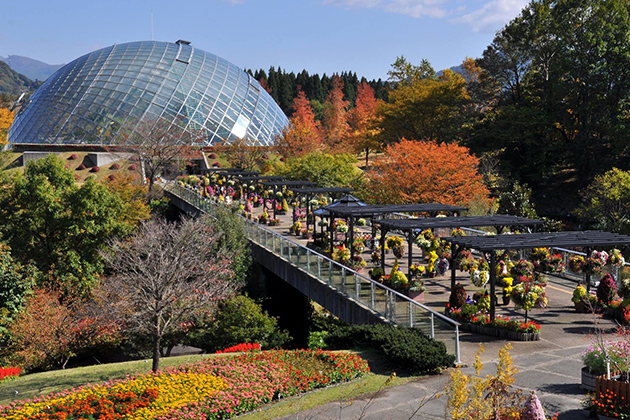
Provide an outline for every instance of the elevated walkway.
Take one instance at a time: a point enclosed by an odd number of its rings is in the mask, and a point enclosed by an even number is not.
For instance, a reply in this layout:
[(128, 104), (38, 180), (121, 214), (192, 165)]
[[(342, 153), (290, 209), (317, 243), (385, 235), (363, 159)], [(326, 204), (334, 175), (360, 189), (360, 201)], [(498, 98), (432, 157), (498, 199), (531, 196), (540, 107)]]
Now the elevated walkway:
[[(360, 324), (381, 322), (421, 329), (428, 336), (444, 342), (449, 352), (456, 356), (456, 362), (460, 363), (459, 324), (447, 317), (338, 263), (267, 227), (243, 218), (245, 222), (247, 234), (252, 244), (252, 254), (259, 263), (279, 277), (347, 323), (352, 324)], [(197, 214), (204, 213), (212, 215), (216, 210), (218, 204), (204, 198), (195, 192), (171, 183), (162, 186), (174, 205), (189, 214)]]

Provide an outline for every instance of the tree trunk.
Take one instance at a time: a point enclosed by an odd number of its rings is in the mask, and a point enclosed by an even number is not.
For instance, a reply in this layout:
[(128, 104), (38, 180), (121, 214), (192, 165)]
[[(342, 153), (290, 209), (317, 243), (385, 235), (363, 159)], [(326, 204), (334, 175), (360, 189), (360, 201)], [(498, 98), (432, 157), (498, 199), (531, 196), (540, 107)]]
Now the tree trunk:
[(153, 337), (154, 342), (153, 343), (153, 354), (152, 367), (152, 371), (155, 372), (159, 369), (160, 357), (160, 346), (161, 336), (157, 335)]
[(366, 151), (365, 164), (365, 168), (367, 171), (369, 164), (369, 148), (366, 148), (365, 153)]

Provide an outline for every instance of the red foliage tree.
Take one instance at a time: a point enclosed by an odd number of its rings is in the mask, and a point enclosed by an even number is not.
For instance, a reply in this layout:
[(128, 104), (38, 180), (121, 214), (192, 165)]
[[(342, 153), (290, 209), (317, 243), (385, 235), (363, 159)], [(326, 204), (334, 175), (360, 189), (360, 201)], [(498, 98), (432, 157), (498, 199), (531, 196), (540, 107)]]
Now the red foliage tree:
[(283, 131), (282, 135), (277, 139), (276, 144), (280, 153), (286, 156), (300, 156), (322, 149), (322, 135), (319, 122), (315, 120), (315, 116), (309, 100), (298, 85), (298, 93), (296, 97), (293, 101), (293, 114), (290, 120), (289, 127)]
[(65, 367), (69, 359), (84, 350), (116, 342), (119, 338), (119, 328), (102, 317), (90, 313), (90, 309), (87, 304), (81, 301), (72, 301), (61, 302), (59, 293), (43, 290), (37, 290), (27, 301), (24, 307), (9, 328), (11, 338), (10, 349), (10, 360), (27, 369), (35, 369), (57, 367)]
[(366, 167), (368, 166), (370, 150), (378, 150), (380, 143), (377, 137), (380, 132), (378, 125), (380, 118), (378, 113), (378, 109), (381, 101), (375, 98), (374, 91), (370, 85), (363, 81), (357, 88), (357, 94), (355, 102), (355, 107), (348, 112), (348, 121), (351, 129), (349, 137), (349, 141), (357, 152), (365, 152), (366, 156)]
[(454, 205), (465, 205), (474, 200), (489, 201), (489, 192), (482, 182), (482, 178), (476, 169), (480, 161), (470, 153), (469, 149), (454, 143), (449, 144), (430, 141), (416, 141), (403, 139), (400, 143), (386, 147), (385, 154), (375, 160), (372, 170), (368, 172), (372, 199), (378, 202), (399, 204), (408, 203), (440, 203)]
[(347, 142), (350, 129), (348, 122), (347, 110), (350, 104), (349, 102), (343, 99), (343, 82), (338, 75), (334, 75), (331, 80), (331, 88), (324, 104), (323, 130), (324, 138), (324, 142), (329, 149), (336, 152), (349, 150), (349, 146)]

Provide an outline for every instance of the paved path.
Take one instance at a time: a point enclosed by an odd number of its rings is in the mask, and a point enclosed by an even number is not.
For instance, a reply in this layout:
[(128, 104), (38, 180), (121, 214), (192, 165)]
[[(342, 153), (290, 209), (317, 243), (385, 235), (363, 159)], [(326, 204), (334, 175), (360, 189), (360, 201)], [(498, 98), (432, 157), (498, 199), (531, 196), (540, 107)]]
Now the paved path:
[[(537, 342), (512, 342), (513, 348), (510, 352), (519, 371), (516, 377), (516, 386), (525, 390), (535, 390), (550, 415), (558, 411), (560, 420), (587, 419), (589, 413), (581, 409), (580, 401), (586, 394), (579, 388), (582, 363), (580, 353), (589, 345), (594, 323), (593, 315), (575, 313), (570, 299), (574, 284), (567, 280), (550, 278), (548, 288), (550, 305), (548, 309), (531, 311), (531, 318), (542, 325), (542, 339)], [(335, 402), (294, 415), (285, 419), (356, 419), (360, 418), (377, 420), (420, 419), (444, 419), (444, 401), (430, 397), (436, 392), (441, 391), (448, 378), (448, 373), (420, 379), (401, 386), (386, 389), (375, 395), (369, 395), (353, 400), (352, 404)], [(461, 338), (462, 360), (466, 366), (464, 372), (475, 373), (471, 365), (480, 343), (486, 347), (482, 357), (485, 367), (483, 374), (495, 373), (498, 352), (508, 341), (471, 333), (464, 333)], [(597, 319), (599, 326), (611, 332), (616, 326), (615, 321), (605, 318)], [(517, 311), (501, 309), (506, 313)]]

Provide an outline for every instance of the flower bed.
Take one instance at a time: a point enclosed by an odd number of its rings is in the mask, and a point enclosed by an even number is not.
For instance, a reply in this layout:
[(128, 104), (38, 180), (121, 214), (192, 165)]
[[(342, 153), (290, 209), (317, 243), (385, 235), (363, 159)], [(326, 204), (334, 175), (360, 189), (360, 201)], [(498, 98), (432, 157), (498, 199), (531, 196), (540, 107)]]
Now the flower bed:
[(6, 378), (15, 377), (19, 376), (22, 372), (22, 369), (18, 367), (0, 367), (0, 381)]
[(273, 351), (246, 353), (234, 357), (212, 358), (193, 364), (170, 369), (160, 372), (66, 391), (30, 400), (15, 402), (0, 408), (0, 419), (27, 419), (48, 420), (67, 418), (138, 419), (229, 418), (251, 410), (278, 397), (288, 396), (359, 377), (368, 372), (367, 362), (354, 354), (304, 350), (300, 351)]
[(242, 343), (237, 345), (226, 348), (224, 350), (216, 351), (215, 354), (230, 353), (240, 352), (257, 351), (261, 350), (260, 344), (256, 343)]
[(461, 323), (463, 329), (481, 334), (506, 338), (518, 341), (536, 341), (540, 340), (540, 325), (531, 321), (526, 322), (518, 320), (512, 320), (508, 317), (497, 316), (492, 321), (488, 314), (466, 314), (461, 308), (451, 309), (447, 303), (446, 314)]

